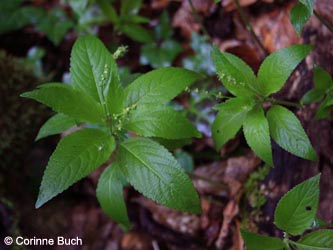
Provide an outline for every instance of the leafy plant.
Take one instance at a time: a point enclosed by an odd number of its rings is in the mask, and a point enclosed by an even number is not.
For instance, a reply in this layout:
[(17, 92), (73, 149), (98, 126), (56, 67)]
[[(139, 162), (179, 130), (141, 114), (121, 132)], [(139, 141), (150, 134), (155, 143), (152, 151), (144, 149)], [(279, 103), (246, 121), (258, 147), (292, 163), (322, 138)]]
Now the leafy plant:
[(311, 228), (316, 219), (317, 208), (319, 201), (319, 182), (320, 176), (319, 174), (296, 186), (281, 198), (275, 210), (275, 215), (274, 224), (280, 229), (284, 231), (284, 240), (277, 238), (264, 236), (243, 230), (241, 231), (247, 250), (262, 250), (271, 249), (278, 250), (291, 249), (306, 250), (315, 249), (328, 250), (333, 249), (333, 230), (323, 229), (311, 232), (302, 237), (296, 241), (289, 238), (289, 235), (294, 236), (302, 235), (306, 230)]
[(64, 11), (60, 8), (55, 8), (48, 12), (45, 11), (41, 8), (30, 6), (21, 6), (23, 0), (5, 0), (0, 3), (0, 19), (1, 23), (0, 28), (0, 33), (5, 33), (22, 28), (28, 25), (33, 25), (37, 31), (44, 33), (56, 46), (61, 42), (63, 38), (70, 28), (74, 26), (73, 22), (69, 20)]
[(313, 79), (314, 83), (314, 88), (307, 92), (303, 97), (301, 101), (302, 103), (306, 104), (314, 102), (322, 101), (318, 109), (316, 114), (315, 119), (329, 118), (333, 107), (333, 82), (331, 77), (329, 73), (322, 68), (317, 65), (314, 69), (314, 75)]
[(137, 78), (127, 87), (123, 88), (120, 82), (116, 62), (100, 40), (92, 36), (78, 38), (73, 47), (71, 57), (71, 69), (72, 85), (57, 83), (48, 83), (40, 86), (36, 90), (22, 94), (23, 97), (34, 99), (50, 107), (55, 111), (59, 113), (48, 121), (42, 128), (38, 136), (40, 138), (60, 132), (77, 123), (84, 123), (85, 127), (63, 138), (50, 158), (48, 165), (44, 173), (36, 206), (38, 208), (106, 162), (109, 164), (101, 176), (97, 189), (97, 197), (104, 211), (117, 222), (128, 228), (129, 222), (122, 194), (123, 180), (127, 180), (134, 188), (149, 198), (168, 207), (192, 213), (200, 213), (200, 202), (190, 179), (177, 161), (165, 147), (159, 144), (155, 138), (165, 139), (169, 141), (201, 136), (195, 128), (186, 118), (165, 104), (193, 82), (200, 76), (195, 73), (181, 68), (164, 68), (152, 71)]
[(8, 32), (19, 29), (27, 25), (32, 24), (32, 25), (37, 24), (41, 20), (44, 15), (44, 11), (40, 8), (29, 6), (21, 6), (22, 0), (4, 0), (0, 2), (0, 34)]
[(137, 14), (142, 4), (142, 0), (127, 0), (121, 1), (120, 10), (118, 14), (116, 10), (112, 4), (107, 0), (95, 0), (101, 9), (106, 18), (114, 24), (114, 29), (118, 32), (123, 33), (135, 41), (139, 42), (148, 43), (152, 43), (153, 41), (151, 34), (140, 24), (148, 23), (150, 20)]
[[(253, 150), (263, 161), (272, 166), (273, 164), (270, 136), (285, 150), (300, 157), (311, 160), (316, 160), (316, 154), (300, 122), (292, 112), (280, 105), (286, 103), (269, 97), (269, 96), (281, 89), (292, 72), (301, 61), (311, 51), (311, 46), (305, 45), (294, 45), (275, 52), (266, 58), (262, 64), (256, 77), (251, 69), (247, 64), (237, 57), (228, 53), (222, 53), (215, 47), (212, 52), (212, 58), (216, 68), (217, 74), (227, 90), (235, 96), (222, 103), (217, 106), (218, 113), (212, 127), (212, 133), (216, 149), (220, 149), (225, 143), (235, 135), (242, 126), (246, 141)], [(266, 114), (263, 108), (263, 103), (269, 103), (272, 105), (268, 110)]]
[(314, 1), (312, 0), (299, 0), (299, 3), (294, 6), (291, 10), (290, 15), (290, 20), (295, 29), (299, 36), (300, 35), (304, 26), (308, 21), (312, 15), (313, 14), (314, 6)]
[(183, 67), (184, 67), (190, 70), (203, 73), (210, 75), (214, 74), (214, 66), (210, 59), (210, 57), (209, 53), (211, 50), (211, 44), (207, 41), (207, 37), (201, 35), (195, 32), (193, 32), (191, 38), (191, 48), (195, 53), (194, 55), (190, 56), (189, 56), (183, 60)]
[(165, 10), (161, 15), (159, 22), (156, 26), (154, 30), (154, 34), (155, 42), (151, 43), (144, 44), (141, 48), (141, 52), (140, 59), (141, 64), (146, 65), (150, 64), (154, 68), (170, 66), (173, 61), (176, 57), (183, 49), (179, 43), (172, 39), (173, 31), (170, 26), (170, 22), (168, 14)]
[(98, 25), (102, 24), (107, 20), (105, 16), (103, 16), (102, 12), (99, 7), (95, 4), (95, 1), (91, 0), (65, 0), (65, 1), (70, 7), (73, 13), (73, 17), (75, 24), (75, 28), (78, 32), (80, 34), (96, 34), (98, 30)]

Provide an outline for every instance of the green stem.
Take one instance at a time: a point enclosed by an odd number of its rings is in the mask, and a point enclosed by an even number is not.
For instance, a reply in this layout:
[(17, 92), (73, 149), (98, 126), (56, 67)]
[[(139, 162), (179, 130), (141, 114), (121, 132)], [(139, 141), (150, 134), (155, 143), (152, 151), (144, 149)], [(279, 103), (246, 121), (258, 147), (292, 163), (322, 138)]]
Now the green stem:
[(189, 2), (192, 12), (194, 16), (195, 20), (200, 27), (204, 34), (207, 38), (209, 40), (210, 40), (210, 36), (207, 30), (203, 24), (196, 9), (195, 8), (193, 3), (192, 0), (189, 0)]
[(255, 40), (256, 42), (263, 52), (266, 57), (269, 53), (261, 42), (260, 40), (254, 31), (254, 30), (249, 21), (249, 20), (246, 15), (244, 11), (239, 2), (239, 0), (234, 0), (235, 3), (241, 17), (241, 18), (246, 26), (247, 29), (251, 34)]
[(273, 98), (268, 98), (264, 100), (270, 102), (273, 104), (279, 104), (292, 107), (301, 108), (302, 108), (302, 105), (298, 103), (291, 102), (282, 100), (278, 100)]
[(326, 27), (332, 32), (333, 32), (333, 26), (327, 21), (315, 10), (314, 9), (314, 14), (322, 24)]
[(284, 236), (284, 237), (283, 241), (285, 245), (287, 248), (287, 250), (291, 250), (290, 243), (289, 245), (290, 240), (289, 239), (289, 235), (285, 232), (283, 232)]

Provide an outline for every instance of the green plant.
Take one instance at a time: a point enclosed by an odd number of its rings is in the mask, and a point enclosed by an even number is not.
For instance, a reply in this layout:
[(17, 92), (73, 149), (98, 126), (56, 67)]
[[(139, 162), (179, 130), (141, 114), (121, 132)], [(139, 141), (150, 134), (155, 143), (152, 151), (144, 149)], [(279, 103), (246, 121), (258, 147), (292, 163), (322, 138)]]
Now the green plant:
[(152, 43), (153, 41), (151, 34), (140, 24), (148, 23), (150, 20), (137, 14), (142, 4), (142, 0), (128, 0), (120, 1), (120, 9), (119, 14), (111, 3), (115, 1), (104, 0), (96, 0), (97, 3), (105, 16), (114, 26), (115, 31), (123, 33), (135, 41), (139, 42), (148, 43)]
[(299, 36), (300, 35), (304, 26), (308, 21), (312, 15), (313, 14), (314, 2), (313, 0), (299, 0), (299, 3), (294, 6), (291, 10), (290, 15), (290, 20), (295, 29)]
[(321, 23), (328, 29), (332, 32), (333, 32), (333, 28), (330, 23), (325, 20), (319, 13), (314, 10), (314, 4), (315, 4), (314, 0), (299, 0), (298, 4), (297, 4), (291, 9), (290, 16), (290, 20), (294, 28), (298, 34), (299, 35), (301, 35), (302, 30), (305, 24), (309, 21), (310, 17), (314, 14)]
[(144, 65), (150, 64), (153, 68), (156, 68), (170, 66), (173, 61), (176, 57), (183, 49), (179, 43), (172, 39), (173, 31), (170, 25), (170, 20), (167, 12), (165, 10), (161, 15), (159, 21), (154, 29), (154, 42), (145, 44), (141, 48), (140, 63)]
[[(274, 139), (277, 144), (287, 151), (293, 154), (303, 158), (316, 161), (316, 154), (300, 122), (294, 114), (280, 104), (298, 106), (298, 105), (284, 101), (277, 100), (268, 96), (281, 89), (292, 72), (301, 61), (310, 51), (312, 47), (308, 45), (294, 45), (275, 52), (266, 58), (262, 64), (256, 77), (251, 69), (247, 64), (237, 57), (228, 53), (222, 53), (215, 47), (212, 52), (212, 58), (215, 65), (218, 76), (227, 90), (235, 96), (222, 103), (217, 106), (218, 113), (212, 127), (212, 132), (215, 146), (218, 150), (230, 139), (235, 136), (238, 130), (243, 126), (243, 130), (247, 143), (260, 158), (272, 167), (273, 163), (270, 136)], [(264, 110), (263, 105), (267, 103), (271, 105), (266, 114)]]
[(66, 15), (64, 11), (60, 8), (55, 8), (48, 12), (45, 11), (41, 8), (30, 6), (22, 6), (23, 0), (5, 0), (0, 2), (0, 33), (5, 33), (22, 28), (28, 25), (33, 25), (36, 30), (43, 33), (57, 46), (61, 41), (70, 28), (73, 28), (74, 24)]
[(158, 137), (169, 141), (201, 136), (192, 124), (183, 116), (165, 104), (197, 79), (199, 75), (188, 70), (177, 68), (164, 68), (152, 71), (137, 78), (125, 88), (121, 86), (116, 62), (100, 40), (92, 36), (87, 36), (78, 39), (73, 47), (71, 57), (71, 69), (72, 85), (57, 83), (49, 83), (41, 85), (38, 89), (22, 94), (23, 97), (34, 99), (50, 107), (55, 111), (59, 113), (46, 123), (39, 133), (38, 138), (57, 133), (77, 123), (84, 123), (85, 127), (63, 138), (50, 158), (44, 174), (36, 204), (37, 208), (56, 196), (106, 162), (111, 164), (105, 169), (100, 178), (97, 189), (97, 197), (102, 207), (108, 215), (126, 228), (130, 227), (125, 204), (122, 194), (123, 180), (127, 180), (134, 188), (146, 196), (163, 205), (176, 209), (193, 213), (200, 213), (200, 205), (198, 197), (191, 181), (177, 161), (165, 148), (157, 142)]
[(243, 230), (241, 231), (247, 250), (265, 250), (269, 249), (280, 250), (294, 249), (303, 250), (329, 250), (333, 249), (333, 230), (323, 229), (317, 230), (309, 233), (295, 241), (289, 238), (292, 236), (298, 236), (303, 234), (307, 230), (311, 228), (315, 221), (319, 200), (319, 183), (320, 175), (317, 175), (296, 186), (281, 198), (275, 210), (274, 223), (280, 229), (284, 231), (284, 240), (277, 238), (264, 236)]
[(319, 119), (328, 118), (332, 115), (330, 113), (333, 108), (333, 81), (329, 73), (317, 65), (314, 69), (314, 75), (313, 79), (314, 83), (314, 88), (307, 92), (302, 98), (301, 103), (308, 104), (314, 102), (322, 101), (318, 109), (316, 114), (315, 119)]

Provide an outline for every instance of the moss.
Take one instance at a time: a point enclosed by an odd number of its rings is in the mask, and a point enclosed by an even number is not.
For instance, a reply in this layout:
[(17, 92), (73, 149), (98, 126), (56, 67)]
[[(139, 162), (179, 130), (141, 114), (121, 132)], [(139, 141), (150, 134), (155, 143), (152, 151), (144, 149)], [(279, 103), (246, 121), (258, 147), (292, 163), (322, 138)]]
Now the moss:
[(37, 131), (36, 130), (45, 118), (46, 108), (35, 102), (21, 98), (19, 95), (23, 92), (30, 90), (43, 81), (34, 76), (32, 71), (27, 68), (20, 60), (7, 55), (3, 52), (0, 52), (0, 130), (1, 137), (0, 144), (0, 170), (16, 169), (21, 164), (27, 151), (34, 140), (34, 137)]

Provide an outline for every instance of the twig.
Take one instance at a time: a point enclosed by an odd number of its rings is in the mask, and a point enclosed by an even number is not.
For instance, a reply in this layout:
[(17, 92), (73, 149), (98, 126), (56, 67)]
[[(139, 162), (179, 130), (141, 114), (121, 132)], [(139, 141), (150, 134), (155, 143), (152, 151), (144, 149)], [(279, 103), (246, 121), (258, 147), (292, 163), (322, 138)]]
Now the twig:
[(193, 3), (192, 0), (189, 0), (189, 3), (194, 16), (195, 20), (200, 27), (204, 34), (207, 38), (208, 40), (212, 40), (210, 38), (210, 36), (207, 30), (203, 24), (196, 9), (195, 8)]
[(333, 32), (333, 26), (327, 21), (315, 10), (314, 9), (314, 14), (322, 24), (326, 27), (332, 32)]
[(266, 57), (269, 53), (261, 42), (260, 40), (254, 31), (254, 30), (249, 21), (249, 20), (246, 15), (239, 2), (239, 0), (234, 0), (234, 1), (242, 19), (245, 24), (247, 29), (251, 34), (265, 55)]

